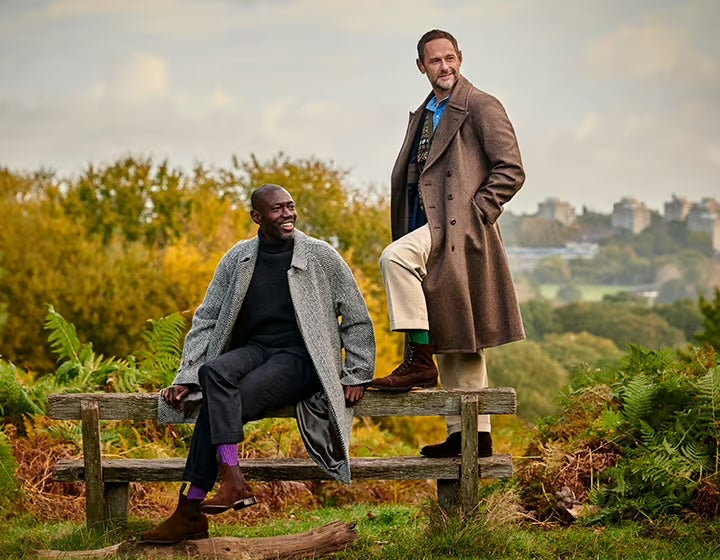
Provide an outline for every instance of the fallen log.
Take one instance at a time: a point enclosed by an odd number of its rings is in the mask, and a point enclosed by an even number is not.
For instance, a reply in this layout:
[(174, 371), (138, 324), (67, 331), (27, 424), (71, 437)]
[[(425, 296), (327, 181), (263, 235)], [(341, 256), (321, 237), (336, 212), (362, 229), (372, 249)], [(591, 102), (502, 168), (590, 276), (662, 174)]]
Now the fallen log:
[(354, 525), (336, 521), (303, 533), (272, 537), (250, 538), (219, 537), (183, 542), (166, 546), (152, 545), (133, 540), (94, 550), (72, 551), (39, 550), (34, 552), (38, 558), (57, 559), (100, 559), (109, 558), (115, 555), (152, 560), (183, 558), (190, 558), (194, 560), (288, 560), (304, 558), (317, 558), (328, 553), (344, 550), (357, 539), (358, 535)]

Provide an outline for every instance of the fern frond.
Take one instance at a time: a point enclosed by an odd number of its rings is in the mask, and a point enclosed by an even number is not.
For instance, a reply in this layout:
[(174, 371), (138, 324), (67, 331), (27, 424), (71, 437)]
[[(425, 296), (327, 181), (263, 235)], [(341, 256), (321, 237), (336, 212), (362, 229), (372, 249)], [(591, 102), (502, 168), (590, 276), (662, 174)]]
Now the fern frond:
[(646, 375), (640, 374), (629, 380), (625, 385), (622, 396), (623, 404), (623, 412), (629, 421), (637, 426), (641, 426), (641, 421), (648, 417), (653, 408), (653, 398), (655, 391), (655, 385)]
[(678, 450), (688, 469), (695, 479), (699, 479), (709, 474), (713, 474), (715, 457), (713, 449), (705, 445), (697, 444), (690, 440), (689, 442), (681, 446)]
[(670, 348), (663, 348), (656, 350), (652, 350), (636, 344), (627, 344), (628, 354), (623, 360), (621, 366), (627, 375), (631, 376), (639, 374), (643, 374), (647, 376), (654, 376), (663, 372), (672, 367), (673, 362), (675, 358), (675, 351)]
[(185, 328), (185, 319), (177, 312), (156, 320), (151, 320), (148, 329), (142, 334), (147, 348), (138, 352), (140, 369), (148, 375), (147, 381), (154, 387), (165, 386), (171, 383), (179, 366), (182, 353), (182, 339)]
[(643, 444), (647, 447), (652, 446), (656, 436), (656, 432), (654, 428), (648, 423), (640, 419), (639, 423), (639, 427), (641, 432)]
[(13, 363), (0, 360), (0, 416), (11, 417), (19, 417), (23, 415), (41, 414), (43, 412), (38, 405), (33, 401), (25, 387), (20, 383), (17, 377), (18, 368)]
[(707, 371), (707, 373), (698, 379), (695, 384), (699, 395), (705, 402), (713, 414), (713, 419), (717, 419), (720, 415), (720, 367), (717, 366)]
[(81, 364), (83, 360), (82, 355), (87, 353), (87, 347), (90, 345), (83, 345), (80, 341), (77, 334), (75, 326), (67, 321), (63, 316), (56, 312), (52, 305), (48, 305), (48, 311), (44, 328), (50, 331), (48, 338), (51, 350), (58, 355), (58, 361), (66, 361), (77, 364)]

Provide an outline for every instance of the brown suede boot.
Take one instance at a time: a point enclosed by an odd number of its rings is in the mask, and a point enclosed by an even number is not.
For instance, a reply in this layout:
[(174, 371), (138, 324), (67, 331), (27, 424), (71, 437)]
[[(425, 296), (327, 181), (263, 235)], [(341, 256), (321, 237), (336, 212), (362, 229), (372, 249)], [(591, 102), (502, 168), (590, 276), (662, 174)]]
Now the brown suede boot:
[(257, 501), (250, 486), (244, 478), (238, 466), (229, 466), (221, 462), (219, 464), (219, 473), (221, 481), (221, 485), (213, 498), (204, 500), (200, 505), (200, 511), (209, 515), (222, 513), (230, 509), (239, 510), (254, 505)]
[(184, 493), (187, 484), (184, 483), (181, 488), (177, 507), (172, 515), (158, 527), (142, 534), (141, 541), (145, 543), (167, 545), (174, 544), (187, 539), (194, 540), (208, 538), (208, 519), (199, 511), (200, 500), (189, 500)]
[(393, 392), (405, 392), (415, 388), (428, 388), (437, 386), (438, 376), (438, 371), (433, 358), (433, 349), (431, 344), (423, 344), (409, 343), (405, 359), (390, 375), (372, 381), (369, 386), (381, 390)]
[[(444, 442), (437, 444), (424, 446), (419, 453), (425, 457), (434, 458), (456, 457), (461, 455), (461, 436), (460, 432), (455, 432), (450, 434)], [(492, 456), (492, 439), (489, 432), (478, 432), (478, 457), (488, 457)]]

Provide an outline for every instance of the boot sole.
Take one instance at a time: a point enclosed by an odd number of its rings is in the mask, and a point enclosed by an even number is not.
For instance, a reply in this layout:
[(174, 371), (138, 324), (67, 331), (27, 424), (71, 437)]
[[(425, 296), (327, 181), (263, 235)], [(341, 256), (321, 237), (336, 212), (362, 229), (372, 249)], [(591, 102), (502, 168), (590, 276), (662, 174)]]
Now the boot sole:
[(254, 505), (257, 503), (257, 499), (253, 496), (237, 501), (230, 505), (200, 505), (200, 511), (208, 515), (214, 515), (226, 512), (231, 509), (237, 511)]
[(425, 383), (417, 384), (407, 387), (408, 386), (402, 387), (378, 386), (371, 384), (368, 387), (376, 390), (399, 393), (408, 392), (417, 388), (437, 388), (437, 381), (436, 381), (432, 383)]
[(145, 544), (160, 545), (170, 545), (179, 543), (185, 540), (198, 540), (205, 539), (209, 538), (209, 532), (204, 532), (202, 533), (198, 533), (181, 538), (177, 540), (158, 540), (146, 539), (142, 538), (140, 542)]
[[(461, 453), (453, 454), (445, 453), (447, 454), (437, 454), (429, 453), (431, 454), (426, 454), (420, 451), (420, 455), (426, 458), (450, 458), (461, 457)], [(487, 458), (493, 456), (492, 450), (488, 451), (482, 451), (482, 450), (478, 452), (478, 458)]]

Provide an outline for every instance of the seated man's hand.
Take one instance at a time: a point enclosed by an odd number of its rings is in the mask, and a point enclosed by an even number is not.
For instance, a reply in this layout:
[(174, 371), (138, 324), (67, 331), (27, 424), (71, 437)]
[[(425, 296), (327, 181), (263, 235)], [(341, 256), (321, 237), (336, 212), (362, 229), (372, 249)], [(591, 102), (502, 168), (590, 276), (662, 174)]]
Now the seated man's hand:
[(182, 401), (191, 391), (190, 387), (183, 385), (173, 385), (162, 390), (160, 394), (164, 401), (173, 408), (179, 411), (183, 411)]
[(353, 386), (348, 385), (344, 387), (344, 391), (346, 406), (353, 406), (357, 404), (363, 397), (365, 392), (365, 387), (361, 385)]

